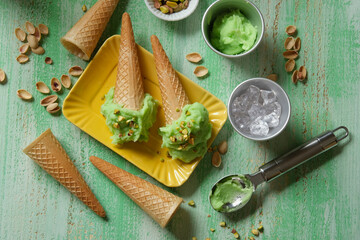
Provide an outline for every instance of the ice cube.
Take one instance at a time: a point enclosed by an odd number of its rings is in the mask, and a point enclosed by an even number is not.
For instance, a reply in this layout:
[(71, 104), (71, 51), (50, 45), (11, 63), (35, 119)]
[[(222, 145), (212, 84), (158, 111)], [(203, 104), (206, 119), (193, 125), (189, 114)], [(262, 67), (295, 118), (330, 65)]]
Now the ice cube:
[(277, 113), (273, 112), (272, 113), (267, 115), (262, 118), (262, 120), (266, 122), (268, 124), (269, 128), (273, 128), (278, 126), (279, 124), (279, 117), (275, 114)]
[(252, 104), (249, 110), (248, 109), (248, 113), (251, 119), (255, 119), (259, 117), (265, 116), (266, 115), (266, 111), (265, 110), (262, 106), (263, 105), (257, 104)]
[(260, 95), (260, 89), (257, 87), (253, 85), (250, 85), (248, 89), (247, 89), (245, 94), (248, 94), (249, 96), (249, 101), (252, 103), (259, 103)]
[(266, 136), (267, 135), (269, 131), (269, 127), (267, 123), (266, 122), (262, 120), (262, 117), (258, 117), (257, 119), (250, 124), (250, 133), (254, 135), (262, 136)]
[(263, 100), (263, 104), (265, 105), (276, 101), (277, 99), (277, 98), (274, 92), (273, 91), (261, 90), (260, 89), (261, 97)]
[(264, 105), (264, 110), (265, 108), (266, 115), (270, 114), (274, 112), (276, 115), (276, 116), (280, 117), (281, 113), (281, 106), (278, 102), (275, 102), (271, 103)]
[(235, 121), (235, 125), (236, 125), (241, 129), (243, 129), (248, 128), (251, 122), (251, 121), (250, 117), (246, 115), (242, 115), (240, 118), (236, 118)]

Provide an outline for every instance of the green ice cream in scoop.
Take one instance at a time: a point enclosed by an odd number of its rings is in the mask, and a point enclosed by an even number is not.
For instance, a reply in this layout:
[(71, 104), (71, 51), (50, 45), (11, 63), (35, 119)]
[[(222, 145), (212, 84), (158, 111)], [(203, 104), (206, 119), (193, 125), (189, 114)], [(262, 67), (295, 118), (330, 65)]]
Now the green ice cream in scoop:
[(158, 103), (151, 95), (145, 94), (143, 102), (143, 107), (138, 111), (125, 108), (121, 105), (113, 102), (114, 94), (114, 87), (109, 90), (109, 91), (105, 96), (105, 103), (101, 107), (101, 112), (106, 119), (106, 123), (113, 135), (111, 138), (113, 139), (113, 144), (121, 144), (125, 142), (133, 141), (135, 142), (140, 141), (148, 141), (149, 137), (149, 129), (154, 123), (156, 119)]
[(251, 49), (255, 42), (257, 37), (257, 28), (253, 26), (249, 20), (238, 10), (232, 10), (232, 11), (223, 13), (217, 16), (213, 24), (212, 29), (210, 33), (210, 39), (211, 43), (215, 48), (223, 53), (230, 55), (235, 55), (248, 50)]
[(159, 134), (161, 135), (163, 140), (162, 147), (166, 147), (169, 149), (169, 153), (173, 159), (177, 158), (187, 163), (198, 157), (202, 157), (207, 151), (207, 142), (211, 135), (212, 124), (209, 121), (209, 114), (206, 108), (202, 104), (195, 102), (197, 103), (189, 104), (183, 107), (181, 115), (177, 120), (166, 126), (159, 129)]
[(249, 179), (242, 175), (237, 176), (242, 180), (245, 186), (243, 186), (237, 182), (232, 180), (232, 177), (225, 178), (224, 180), (216, 184), (215, 190), (212, 191), (210, 195), (210, 202), (214, 209), (220, 211), (222, 210), (222, 206), (227, 203), (234, 203), (237, 198), (241, 198), (241, 203), (247, 203), (250, 199), (254, 190), (253, 184)]

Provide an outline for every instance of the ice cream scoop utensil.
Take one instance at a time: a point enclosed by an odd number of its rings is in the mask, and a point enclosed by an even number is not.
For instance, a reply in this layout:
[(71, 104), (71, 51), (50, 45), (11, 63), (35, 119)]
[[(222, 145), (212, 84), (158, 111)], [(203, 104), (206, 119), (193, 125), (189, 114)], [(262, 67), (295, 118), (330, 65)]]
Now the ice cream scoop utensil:
[[(294, 168), (314, 157), (326, 151), (335, 146), (349, 135), (348, 128), (341, 126), (331, 131), (327, 131), (310, 140), (298, 147), (280, 157), (273, 160), (260, 167), (256, 173), (250, 174), (246, 174), (245, 177), (251, 181), (255, 192), (257, 186), (264, 182), (269, 182)], [(241, 199), (241, 195), (232, 202), (228, 202), (223, 205), (220, 212), (232, 212), (238, 210), (244, 206), (249, 201), (243, 202)], [(229, 175), (216, 182), (212, 188), (210, 197), (215, 190), (218, 184), (227, 178), (232, 177), (232, 181), (244, 187), (243, 180), (237, 175)]]

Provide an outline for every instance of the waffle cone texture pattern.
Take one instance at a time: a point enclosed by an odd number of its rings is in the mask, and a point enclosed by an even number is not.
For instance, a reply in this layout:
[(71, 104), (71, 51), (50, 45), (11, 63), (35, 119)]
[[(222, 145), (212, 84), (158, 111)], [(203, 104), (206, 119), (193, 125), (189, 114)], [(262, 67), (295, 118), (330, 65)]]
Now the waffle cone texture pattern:
[(176, 196), (144, 180), (121, 169), (97, 157), (91, 156), (90, 160), (96, 168), (97, 168), (104, 174), (149, 215), (164, 228), (168, 223), (182, 202), (182, 198)]
[[(162, 46), (157, 36), (153, 35), (151, 37), (151, 41), (156, 68), (162, 98), (162, 102), (163, 108), (165, 115), (166, 124), (171, 124), (175, 120), (176, 120), (180, 117), (182, 108), (186, 105), (191, 103), (190, 102), (187, 95), (180, 81), (180, 80), (172, 66), (167, 55)], [(176, 109), (181, 110), (176, 112)]]
[(106, 213), (86, 183), (77, 169), (49, 128), (22, 151), (36, 162), (43, 169), (59, 182), (73, 194), (77, 197), (97, 214), (101, 217), (105, 217)]
[(126, 108), (133, 110), (138, 110), (142, 108), (143, 101), (144, 97), (143, 78), (141, 72), (138, 55), (137, 48), (135, 41), (133, 30), (130, 17), (128, 13), (124, 13), (122, 17), (121, 35), (118, 66), (117, 76), (114, 93), (114, 101), (119, 104), (121, 104)]
[(119, 1), (120, 0), (98, 0), (80, 19), (60, 40), (64, 47), (71, 53), (75, 55), (84, 60), (89, 60), (109, 20)]

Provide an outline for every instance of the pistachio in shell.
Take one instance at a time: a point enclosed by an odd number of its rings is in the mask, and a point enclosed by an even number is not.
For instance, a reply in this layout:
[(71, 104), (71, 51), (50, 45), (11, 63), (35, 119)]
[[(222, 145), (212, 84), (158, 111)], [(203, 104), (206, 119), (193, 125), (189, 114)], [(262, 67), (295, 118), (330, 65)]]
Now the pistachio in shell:
[(22, 29), (18, 28), (15, 29), (15, 34), (17, 39), (23, 42), (26, 40), (26, 35), (27, 35)]
[(74, 66), (70, 68), (68, 72), (69, 72), (70, 75), (73, 76), (77, 77), (81, 75), (83, 71), (83, 69), (79, 66)]
[(5, 72), (1, 69), (0, 70), (0, 83), (1, 83), (5, 82), (6, 78), (6, 76)]
[(46, 97), (41, 100), (40, 103), (41, 106), (48, 106), (48, 105), (57, 101), (58, 97), (57, 95), (50, 95)]
[(288, 37), (287, 39), (286, 37), (285, 43), (284, 45), (286, 50), (290, 50), (294, 47), (295, 43), (295, 39), (292, 37)]
[(36, 31), (34, 26), (31, 22), (27, 21), (26, 20), (25, 27), (26, 29), (29, 34), (34, 34), (35, 32)]
[(208, 73), (208, 69), (206, 67), (202, 66), (199, 66), (195, 68), (194, 73), (196, 76), (200, 78), (201, 77), (203, 77), (207, 75)]
[(306, 67), (305, 66), (301, 66), (298, 71), (297, 75), (297, 79), (298, 77), (299, 81), (304, 81), (302, 80), (306, 79), (307, 73)]
[(50, 57), (46, 57), (45, 59), (45, 63), (50, 65), (54, 62), (53, 61)]
[(20, 64), (23, 64), (29, 61), (29, 57), (28, 56), (24, 54), (20, 54), (16, 59)]
[(47, 111), (52, 114), (58, 112), (60, 109), (59, 105), (57, 104), (59, 103), (53, 103), (49, 104), (46, 108)]
[(39, 92), (44, 94), (48, 94), (50, 93), (50, 89), (48, 87), (44, 82), (40, 81), (36, 83), (36, 88)]
[(17, 96), (20, 98), (24, 100), (28, 100), (32, 99), (33, 96), (27, 91), (23, 89), (19, 89), (18, 91), (17, 89)]
[(27, 53), (30, 47), (28, 43), (23, 44), (21, 47), (20, 45), (19, 51), (20, 53), (25, 54)]
[(298, 80), (297, 76), (298, 72), (298, 70), (295, 70), (292, 75), (291, 79), (294, 84), (296, 84)]
[(212, 159), (212, 165), (215, 167), (219, 167), (221, 164), (221, 157), (219, 152), (217, 151), (216, 150), (213, 154)]
[(295, 66), (295, 64), (296, 64), (294, 59), (289, 59), (285, 64), (285, 70), (288, 72), (294, 71), (293, 70)]
[(39, 55), (43, 55), (45, 52), (44, 48), (40, 46), (36, 47), (38, 48), (31, 48), (31, 51), (36, 54)]
[(228, 145), (227, 141), (223, 141), (218, 145), (218, 149), (219, 153), (223, 155), (227, 153), (228, 149)]
[(38, 41), (39, 43), (41, 39), (41, 34), (39, 28), (37, 27), (35, 27), (35, 33), (33, 34)]
[(29, 46), (33, 49), (34, 49), (38, 48), (39, 44), (38, 46), (38, 42), (37, 38), (33, 35), (28, 35), (27, 38), (27, 42), (28, 40)]
[(61, 82), (64, 87), (68, 89), (69, 88), (71, 87), (71, 80), (69, 76), (64, 74), (64, 75), (61, 76)]
[(44, 35), (48, 35), (49, 31), (47, 26), (44, 24), (39, 24), (38, 28), (39, 28), (41, 34)]
[(301, 47), (301, 40), (298, 36), (295, 41), (294, 48), (295, 51), (299, 51)]
[(51, 81), (51, 87), (54, 92), (58, 92), (61, 91), (61, 87), (62, 89), (60, 81), (56, 78), (52, 78)]
[(298, 56), (298, 52), (297, 52), (293, 50), (288, 50), (284, 52), (283, 53), (284, 58), (289, 59), (296, 59)]
[(196, 63), (200, 62), (202, 59), (201, 55), (199, 53), (193, 52), (194, 53), (190, 53), (186, 55), (186, 58), (189, 62)]
[(297, 29), (296, 30), (296, 26), (292, 25), (288, 25), (290, 26), (286, 27), (286, 33), (291, 36), (295, 34)]
[(266, 78), (276, 82), (278, 79), (278, 78), (277, 74), (269, 74)]

